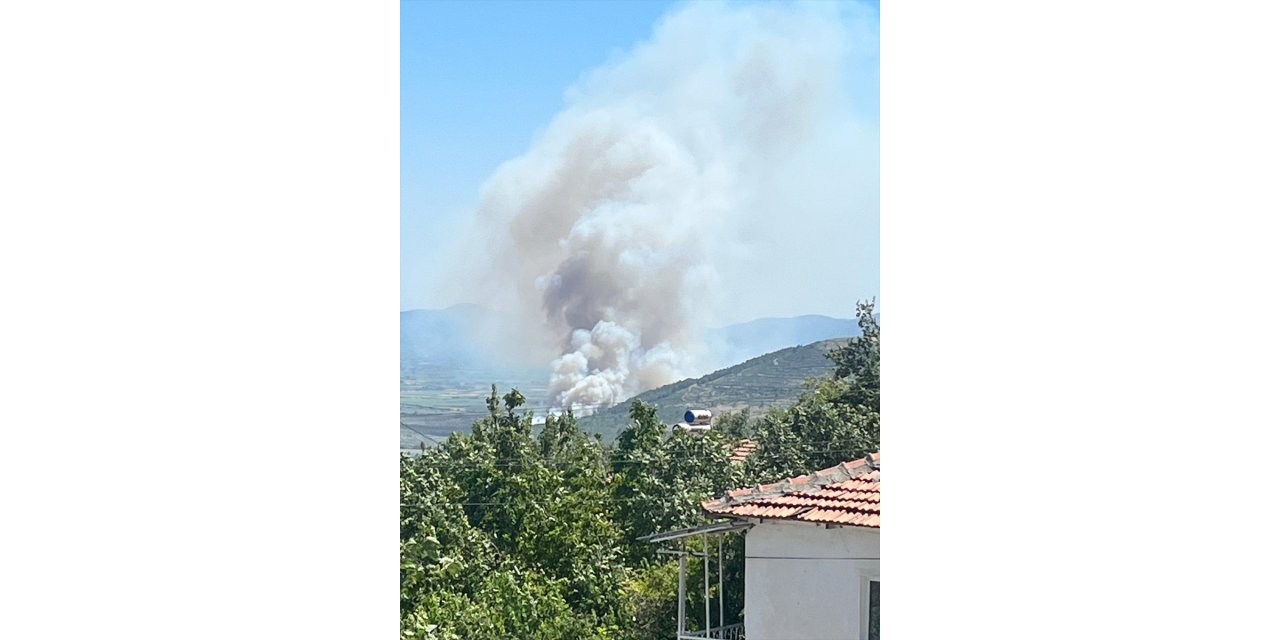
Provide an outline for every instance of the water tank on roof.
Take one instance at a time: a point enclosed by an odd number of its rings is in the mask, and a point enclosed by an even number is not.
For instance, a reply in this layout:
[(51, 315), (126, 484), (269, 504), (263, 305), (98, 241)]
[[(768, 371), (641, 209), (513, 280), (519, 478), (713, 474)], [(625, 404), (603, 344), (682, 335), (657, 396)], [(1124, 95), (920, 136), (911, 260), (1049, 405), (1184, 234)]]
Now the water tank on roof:
[(709, 410), (701, 409), (690, 409), (685, 412), (684, 421), (690, 425), (699, 426), (710, 425), (712, 420), (712, 415)]
[(673, 425), (673, 429), (685, 431), (691, 435), (697, 437), (710, 430), (710, 425), (696, 425), (683, 422)]

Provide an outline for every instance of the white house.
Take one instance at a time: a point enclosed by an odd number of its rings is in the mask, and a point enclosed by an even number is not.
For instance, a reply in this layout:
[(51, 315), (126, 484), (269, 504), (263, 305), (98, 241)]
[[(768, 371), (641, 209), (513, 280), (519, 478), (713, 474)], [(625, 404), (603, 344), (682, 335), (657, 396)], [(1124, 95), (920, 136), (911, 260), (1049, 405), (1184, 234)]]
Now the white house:
[(725, 497), (702, 504), (706, 514), (727, 517), (753, 526), (746, 530), (745, 626), (743, 635), (749, 640), (879, 640), (879, 453), (861, 459), (768, 485), (732, 491)]
[[(703, 503), (703, 512), (721, 521), (648, 537), (651, 542), (680, 541), (680, 550), (663, 551), (680, 557), (680, 585), (677, 639), (760, 640), (879, 640), (879, 560), (880, 504), (879, 491), (880, 458), (878, 454), (772, 484), (736, 490), (723, 497)], [(722, 552), (723, 535), (744, 532), (746, 557), (744, 623), (726, 625), (722, 598), (715, 618), (710, 599), (712, 580), (718, 585), (715, 592), (723, 595)], [(686, 557), (702, 555), (688, 550), (684, 541), (699, 536), (708, 561), (703, 564), (705, 621), (719, 620), (716, 627), (695, 631), (685, 629), (684, 593)], [(716, 557), (716, 579), (712, 579), (710, 557)], [(720, 538), (713, 548), (708, 535)]]

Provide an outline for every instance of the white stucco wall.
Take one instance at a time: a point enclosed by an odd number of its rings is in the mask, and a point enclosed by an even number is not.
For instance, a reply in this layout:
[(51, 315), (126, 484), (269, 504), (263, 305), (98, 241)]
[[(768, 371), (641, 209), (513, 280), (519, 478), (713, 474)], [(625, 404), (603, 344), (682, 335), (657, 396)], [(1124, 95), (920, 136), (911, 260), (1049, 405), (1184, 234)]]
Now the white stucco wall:
[(879, 530), (846, 527), (828, 528), (811, 524), (766, 521), (747, 531), (746, 540), (745, 633), (750, 640), (865, 640), (869, 583), (872, 578), (879, 579)]

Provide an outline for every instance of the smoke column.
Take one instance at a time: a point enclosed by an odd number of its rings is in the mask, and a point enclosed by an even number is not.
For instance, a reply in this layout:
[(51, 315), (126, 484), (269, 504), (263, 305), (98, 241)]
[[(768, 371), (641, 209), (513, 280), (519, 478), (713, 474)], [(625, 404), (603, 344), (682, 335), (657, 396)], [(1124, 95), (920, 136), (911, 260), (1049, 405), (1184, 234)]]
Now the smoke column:
[(549, 123), (525, 154), (503, 164), (481, 188), (475, 243), (461, 259), (459, 281), (473, 285), (482, 302), (518, 314), (524, 325), (520, 342), (526, 350), (545, 344), (551, 357), (550, 405), (594, 409), (694, 373), (703, 354), (695, 337), (716, 305), (726, 303), (718, 293), (721, 257), (743, 251), (734, 241), (736, 225), (761, 213), (752, 207), (776, 167), (818, 139), (838, 96), (843, 57), (858, 34), (835, 6), (781, 5), (735, 7), (697, 3), (664, 17), (649, 40), (586, 76), (566, 93), (566, 108)]

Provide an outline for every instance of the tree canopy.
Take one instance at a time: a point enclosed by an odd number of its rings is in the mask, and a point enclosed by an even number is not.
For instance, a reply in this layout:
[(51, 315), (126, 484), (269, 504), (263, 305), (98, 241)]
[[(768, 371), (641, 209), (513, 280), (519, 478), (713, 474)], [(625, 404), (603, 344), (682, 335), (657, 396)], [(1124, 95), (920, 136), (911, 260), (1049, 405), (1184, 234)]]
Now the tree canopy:
[[(515, 388), (500, 397), (495, 386), (486, 402), (489, 415), (474, 424), (471, 433), (454, 433), (440, 447), (424, 449), (420, 456), (401, 455), (401, 640), (437, 640), (489, 637), (663, 640), (674, 636), (677, 584), (674, 562), (637, 537), (703, 522), (699, 503), (737, 487), (773, 481), (861, 457), (879, 448), (879, 327), (870, 302), (857, 305), (862, 335), (829, 354), (837, 369), (832, 376), (819, 380), (793, 406), (753, 419), (745, 412), (720, 417), (712, 430), (700, 437), (662, 425), (653, 406), (632, 402), (629, 423), (611, 446), (584, 432), (572, 412), (548, 416), (537, 435), (523, 395)], [(741, 539), (726, 545), (726, 614), (741, 619), (744, 560)], [(705, 624), (691, 598), (700, 591), (701, 566), (695, 557), (690, 566), (689, 610), (692, 629)], [(758, 440), (757, 450), (742, 465), (729, 462), (732, 447), (744, 435)]]

